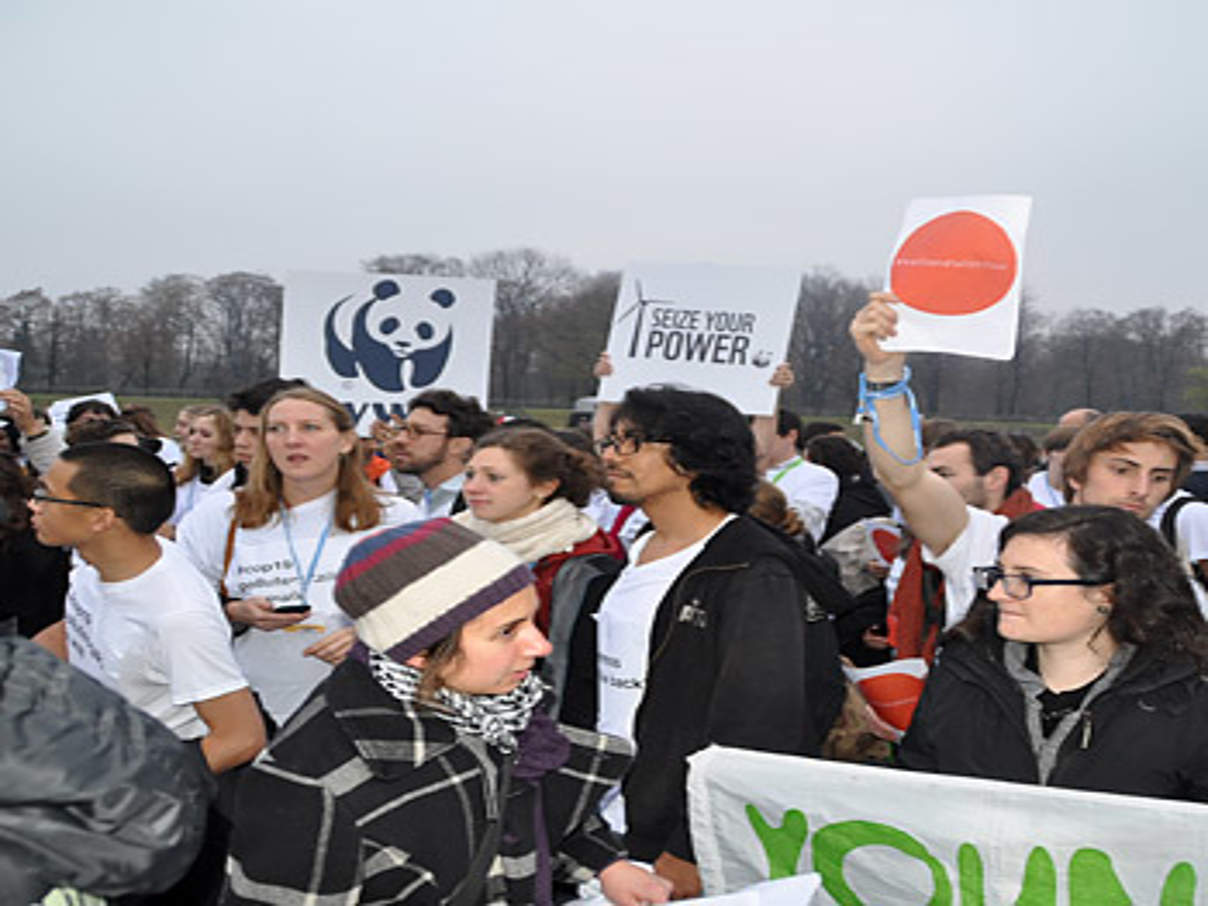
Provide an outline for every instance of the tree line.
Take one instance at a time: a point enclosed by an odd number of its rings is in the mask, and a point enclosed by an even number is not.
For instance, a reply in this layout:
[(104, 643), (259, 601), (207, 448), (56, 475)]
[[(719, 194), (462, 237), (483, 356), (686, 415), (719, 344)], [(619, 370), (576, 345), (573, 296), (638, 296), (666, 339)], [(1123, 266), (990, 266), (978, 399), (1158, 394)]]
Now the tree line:
[[(267, 275), (235, 271), (208, 279), (179, 273), (155, 278), (134, 295), (103, 287), (52, 298), (37, 288), (18, 292), (0, 304), (0, 345), (23, 352), (22, 383), (27, 390), (65, 393), (106, 388), (118, 393), (214, 396), (276, 373), (283, 289)], [(913, 356), (914, 388), (924, 412), (958, 417), (1044, 419), (1072, 407), (1177, 411), (1208, 409), (1208, 315), (1189, 308), (1174, 313), (1153, 305), (1122, 314), (1089, 308), (1058, 316), (1048, 313), (1024, 292), (1016, 358), (1006, 362), (930, 354)], [(610, 271), (586, 273), (559, 256), (527, 248), (493, 251), (467, 259), (423, 254), (382, 254), (362, 263), (369, 272), (477, 277), (496, 280), (490, 403), (499, 407), (564, 406), (595, 391), (591, 365), (604, 345), (621, 274)], [(847, 323), (874, 285), (823, 269), (803, 275), (788, 354), (799, 379), (784, 401), (805, 413), (837, 413), (852, 409), (859, 362), (846, 334)]]

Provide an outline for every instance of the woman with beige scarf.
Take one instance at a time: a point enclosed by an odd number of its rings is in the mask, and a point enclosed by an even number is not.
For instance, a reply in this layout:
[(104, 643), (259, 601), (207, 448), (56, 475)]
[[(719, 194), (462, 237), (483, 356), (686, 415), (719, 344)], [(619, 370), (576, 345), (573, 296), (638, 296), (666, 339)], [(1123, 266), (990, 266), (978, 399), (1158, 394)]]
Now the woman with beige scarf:
[(602, 468), (591, 454), (571, 448), (546, 430), (526, 428), (499, 428), (480, 439), (466, 469), (463, 493), (468, 509), (452, 518), (475, 532), (501, 543), (529, 564), (534, 573), (540, 602), (536, 623), (554, 645), (554, 653), (546, 662), (542, 672), (562, 698), (567, 666), (572, 653), (594, 646), (594, 621), (590, 617), (605, 589), (626, 560), (622, 546), (581, 511), (592, 491), (602, 483)]

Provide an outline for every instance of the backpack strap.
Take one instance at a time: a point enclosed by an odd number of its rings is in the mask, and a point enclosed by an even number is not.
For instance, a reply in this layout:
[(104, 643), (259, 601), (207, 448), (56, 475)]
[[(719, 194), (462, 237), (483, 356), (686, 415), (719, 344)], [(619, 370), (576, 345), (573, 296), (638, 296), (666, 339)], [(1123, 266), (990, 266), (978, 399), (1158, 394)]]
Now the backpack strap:
[(1170, 504), (1164, 513), (1160, 523), (1160, 533), (1170, 547), (1177, 552), (1178, 548), (1176, 528), (1177, 517), (1182, 508), (1188, 504), (1196, 501), (1196, 497), (1190, 496), (1179, 497)]

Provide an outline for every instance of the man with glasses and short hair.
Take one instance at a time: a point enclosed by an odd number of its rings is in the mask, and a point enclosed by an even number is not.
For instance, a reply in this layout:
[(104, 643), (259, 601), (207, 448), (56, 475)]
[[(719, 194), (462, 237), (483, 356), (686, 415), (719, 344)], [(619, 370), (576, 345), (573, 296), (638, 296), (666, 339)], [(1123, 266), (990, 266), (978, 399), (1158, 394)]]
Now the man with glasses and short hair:
[[(232, 652), (229, 627), (213, 589), (173, 543), (157, 537), (156, 531), (172, 513), (176, 490), (169, 469), (156, 456), (133, 445), (97, 443), (68, 448), (49, 469), (30, 498), (31, 524), (41, 544), (75, 548), (82, 561), (71, 572), (64, 619), (40, 632), (35, 641), (116, 692), (172, 730), (182, 741), (192, 742), (212, 772), (220, 774), (251, 760), (265, 743), (265, 730), (259, 711)], [(206, 890), (216, 895), (222, 872), (228, 830), (222, 818), (212, 812), (206, 847), (179, 888), (149, 902), (180, 903), (204, 902)]]
[[(624, 833), (631, 856), (654, 863), (655, 871), (673, 882), (676, 897), (699, 896), (700, 888), (685, 806), (686, 757), (712, 743), (784, 753), (815, 755), (842, 702), (843, 688), (833, 631), (822, 609), (810, 601), (817, 587), (801, 550), (745, 514), (753, 498), (757, 478), (753, 435), (745, 417), (726, 401), (712, 394), (666, 388), (630, 389), (596, 440), (612, 496), (641, 507), (654, 527), (630, 548), (630, 562), (605, 594), (595, 620), (581, 620), (595, 629), (594, 644), (572, 645), (570, 674), (562, 720), (636, 741), (637, 755), (619, 796), (605, 803), (604, 814), (616, 831)], [(818, 632), (827, 635), (829, 657), (811, 658)]]
[(477, 439), (493, 427), (493, 421), (474, 397), (463, 397), (449, 390), (438, 389), (423, 392), (409, 401), (407, 420), (398, 426), (396, 434), (386, 443), (384, 452), (398, 471), (417, 476), (423, 484), (423, 493), (418, 503), (425, 519), (447, 516), (466, 509), (461, 494), (464, 470)]

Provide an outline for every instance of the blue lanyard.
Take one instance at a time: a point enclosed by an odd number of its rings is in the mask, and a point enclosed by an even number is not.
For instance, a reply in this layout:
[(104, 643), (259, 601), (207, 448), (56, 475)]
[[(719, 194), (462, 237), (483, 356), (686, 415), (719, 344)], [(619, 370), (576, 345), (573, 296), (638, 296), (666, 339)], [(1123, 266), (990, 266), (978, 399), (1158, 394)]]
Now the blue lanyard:
[(312, 583), (316, 569), (334, 521), (334, 511), (329, 517), (320, 536), (305, 576), (303, 576), (300, 562), (291, 533), (289, 512), (283, 501), (280, 501), (283, 528), (285, 533), (296, 575), (300, 584), (300, 595), (302, 603), (309, 607), (308, 594), (309, 587)]

